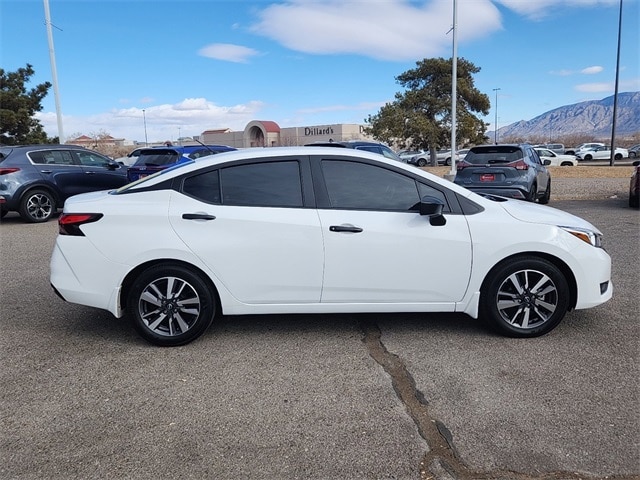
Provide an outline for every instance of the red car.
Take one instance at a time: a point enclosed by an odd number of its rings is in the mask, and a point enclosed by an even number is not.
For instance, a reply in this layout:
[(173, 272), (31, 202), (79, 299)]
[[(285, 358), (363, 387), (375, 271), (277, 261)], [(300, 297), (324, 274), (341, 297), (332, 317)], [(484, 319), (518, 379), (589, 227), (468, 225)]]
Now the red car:
[(633, 161), (634, 171), (631, 177), (629, 192), (629, 206), (633, 208), (640, 208), (640, 161)]

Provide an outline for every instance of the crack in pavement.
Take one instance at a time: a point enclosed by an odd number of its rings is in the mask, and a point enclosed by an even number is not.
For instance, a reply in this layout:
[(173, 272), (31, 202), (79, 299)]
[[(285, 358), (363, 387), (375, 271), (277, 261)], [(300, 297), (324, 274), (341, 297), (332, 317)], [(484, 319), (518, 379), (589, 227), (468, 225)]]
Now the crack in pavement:
[(535, 475), (506, 470), (495, 470), (488, 472), (481, 472), (470, 469), (462, 460), (454, 444), (453, 435), (443, 423), (431, 417), (428, 406), (428, 400), (416, 386), (415, 381), (407, 369), (402, 359), (387, 350), (381, 339), (382, 334), (376, 322), (367, 320), (359, 320), (359, 325), (364, 335), (362, 341), (367, 347), (370, 355), (391, 378), (393, 389), (414, 422), (422, 438), (427, 442), (428, 450), (420, 463), (420, 479), (425, 480), (596, 480), (600, 479), (617, 480), (640, 480), (638, 475), (612, 475), (604, 477), (598, 477), (578, 472), (565, 472), (561, 471), (542, 473)]

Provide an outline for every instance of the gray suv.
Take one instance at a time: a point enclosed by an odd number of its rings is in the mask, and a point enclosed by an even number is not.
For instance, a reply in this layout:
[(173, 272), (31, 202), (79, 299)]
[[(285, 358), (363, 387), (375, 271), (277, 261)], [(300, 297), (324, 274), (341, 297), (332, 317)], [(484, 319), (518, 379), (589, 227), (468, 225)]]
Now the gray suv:
[(48, 221), (69, 196), (92, 191), (114, 189), (128, 183), (126, 167), (107, 157), (91, 150), (71, 145), (39, 145), (0, 146), (0, 219), (10, 211), (17, 211), (24, 221), (35, 223)]
[(551, 191), (551, 178), (547, 169), (534, 149), (528, 144), (516, 145), (488, 145), (472, 147), (463, 160), (458, 161), (456, 165), (457, 170), (454, 182), (475, 192), (519, 199), (545, 204), (549, 202)]

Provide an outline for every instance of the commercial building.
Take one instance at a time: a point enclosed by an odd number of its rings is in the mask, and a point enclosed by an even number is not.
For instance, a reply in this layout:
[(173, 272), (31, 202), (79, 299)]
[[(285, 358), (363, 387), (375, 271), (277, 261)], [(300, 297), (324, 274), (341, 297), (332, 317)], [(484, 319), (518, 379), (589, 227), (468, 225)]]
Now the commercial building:
[(372, 138), (364, 133), (365, 126), (357, 124), (338, 124), (298, 127), (281, 128), (276, 122), (255, 120), (248, 123), (243, 131), (232, 131), (228, 129), (203, 131), (198, 140), (206, 144), (220, 144), (227, 145), (237, 148), (264, 147), (289, 146), (299, 146), (316, 142), (355, 140), (372, 140)]

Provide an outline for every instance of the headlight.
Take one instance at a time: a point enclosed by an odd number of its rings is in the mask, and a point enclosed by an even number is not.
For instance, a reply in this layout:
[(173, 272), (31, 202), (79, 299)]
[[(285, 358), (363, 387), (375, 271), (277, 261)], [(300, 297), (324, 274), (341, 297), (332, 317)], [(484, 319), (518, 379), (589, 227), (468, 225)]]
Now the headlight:
[(579, 239), (593, 246), (598, 248), (602, 248), (602, 235), (593, 231), (585, 229), (573, 227), (565, 227), (561, 226), (561, 228), (574, 236)]

